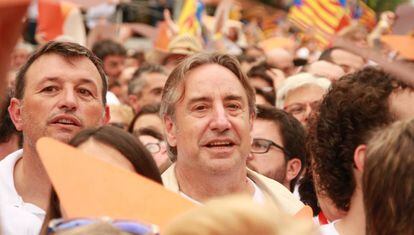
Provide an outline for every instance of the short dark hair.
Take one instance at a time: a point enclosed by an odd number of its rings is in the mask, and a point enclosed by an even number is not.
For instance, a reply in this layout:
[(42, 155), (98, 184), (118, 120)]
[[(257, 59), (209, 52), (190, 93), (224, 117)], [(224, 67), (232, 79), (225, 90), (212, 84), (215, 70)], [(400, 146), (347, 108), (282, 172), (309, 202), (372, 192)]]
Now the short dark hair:
[(350, 200), (354, 192), (356, 184), (353, 173), (354, 165), (354, 151), (358, 145), (367, 143), (369, 132), (376, 128), (389, 124), (394, 120), (389, 107), (388, 97), (395, 88), (393, 80), (389, 75), (382, 71), (371, 67), (368, 67), (355, 73), (347, 75), (336, 81), (326, 95), (322, 102), (318, 111), (311, 117), (307, 142), (307, 147), (311, 161), (311, 166), (314, 179), (318, 179), (315, 183), (315, 187), (317, 191), (329, 197), (334, 203), (337, 208), (345, 211), (349, 211)]
[(153, 104), (148, 104), (143, 106), (138, 113), (136, 113), (129, 126), (128, 131), (129, 133), (133, 133), (134, 130), (133, 130), (136, 120), (141, 116), (147, 114), (153, 114), (158, 116), (159, 114), (160, 107), (160, 103), (155, 103)]
[(329, 48), (328, 48), (323, 51), (322, 52), (318, 59), (318, 60), (322, 60), (327, 61), (333, 63), (334, 63), (332, 56), (333, 51), (338, 49), (342, 49), (338, 47), (331, 47)]
[(128, 82), (128, 95), (137, 94), (141, 92), (141, 91), (146, 85), (148, 81), (146, 81), (142, 78), (144, 74), (151, 73), (157, 73), (162, 74), (168, 76), (168, 72), (167, 71), (162, 65), (148, 64), (148, 63), (143, 65), (133, 73), (132, 79)]
[(257, 119), (260, 120), (260, 119), (264, 120), (271, 121), (275, 124), (280, 128), (280, 134), (282, 138), (282, 143), (286, 151), (290, 155), (284, 154), (286, 162), (287, 161), (294, 158), (298, 158), (301, 162), (302, 167), (300, 171), (296, 177), (290, 182), (290, 190), (294, 190), (293, 189), (297, 181), (300, 177), (301, 173), (306, 166), (306, 158), (305, 137), (306, 135), (305, 130), (299, 121), (294, 117), (290, 114), (282, 110), (278, 109), (274, 107), (262, 105), (257, 105)]
[(142, 135), (147, 135), (152, 137), (160, 141), (164, 140), (163, 134), (153, 128), (149, 128), (145, 127), (146, 128), (141, 128), (133, 133), (134, 136), (137, 137), (141, 136)]
[(127, 56), (127, 52), (125, 48), (121, 44), (109, 39), (105, 39), (97, 42), (93, 45), (92, 50), (92, 51), (97, 57), (103, 61), (104, 61), (105, 57), (111, 55)]
[(150, 179), (162, 185), (162, 182), (160, 174), (156, 164), (152, 157), (152, 156), (139, 140), (129, 133), (119, 128), (110, 126), (103, 126), (98, 128), (92, 128), (86, 129), (81, 131), (72, 138), (69, 144), (76, 147), (80, 145), (90, 139), (93, 139), (115, 149), (121, 153), (124, 157), (128, 159), (130, 163), (134, 166), (136, 172), (141, 175)]
[(273, 88), (274, 84), (273, 79), (265, 72), (270, 69), (269, 65), (268, 65), (264, 62), (261, 63), (252, 67), (247, 73), (248, 78), (250, 79), (253, 77), (258, 77), (260, 78), (269, 84), (269, 86)]
[(76, 43), (68, 42), (51, 41), (47, 43), (32, 54), (24, 65), (20, 69), (16, 76), (16, 83), (15, 87), (14, 96), (18, 99), (22, 99), (24, 95), (25, 83), (25, 76), (28, 70), (33, 63), (39, 58), (43, 55), (48, 54), (56, 54), (61, 56), (69, 61), (75, 58), (86, 57), (94, 64), (98, 71), (100, 75), (102, 82), (103, 87), (102, 92), (102, 97), (104, 106), (106, 103), (106, 93), (108, 89), (107, 79), (100, 60), (88, 49)]

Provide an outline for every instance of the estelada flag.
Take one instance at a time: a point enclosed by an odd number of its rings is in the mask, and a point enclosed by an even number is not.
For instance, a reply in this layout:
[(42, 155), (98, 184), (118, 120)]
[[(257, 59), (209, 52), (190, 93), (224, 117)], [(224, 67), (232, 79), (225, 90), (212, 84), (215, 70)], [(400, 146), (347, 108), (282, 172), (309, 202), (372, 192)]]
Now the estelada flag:
[(338, 0), (294, 0), (294, 4), (290, 8), (288, 18), (292, 23), (307, 33), (309, 33), (321, 44), (325, 46), (330, 43), (330, 38), (345, 26), (349, 24), (348, 19), (349, 17), (345, 9)]
[(195, 207), (196, 205), (177, 194), (164, 188), (163, 186), (135, 173), (103, 161), (91, 155), (85, 153), (73, 147), (48, 137), (43, 137), (37, 142), (36, 147), (42, 162), (60, 200), (60, 205), (65, 212), (68, 218), (90, 217), (95, 218), (106, 216), (116, 219), (128, 219), (158, 225), (161, 229), (170, 221), (177, 216)]

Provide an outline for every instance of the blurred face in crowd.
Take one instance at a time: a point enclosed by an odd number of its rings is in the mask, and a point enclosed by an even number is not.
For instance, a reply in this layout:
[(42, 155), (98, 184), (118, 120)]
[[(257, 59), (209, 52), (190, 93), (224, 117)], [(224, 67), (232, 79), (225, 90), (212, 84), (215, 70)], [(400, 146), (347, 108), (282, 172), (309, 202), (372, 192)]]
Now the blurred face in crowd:
[(313, 63), (309, 66), (308, 72), (316, 76), (320, 77), (324, 77), (332, 81), (338, 80), (341, 77), (345, 74), (344, 70), (339, 66), (330, 62), (321, 60), (322, 61), (317, 61)]
[(118, 79), (124, 68), (125, 60), (125, 56), (117, 55), (107, 55), (103, 60), (103, 67), (105, 72), (109, 78), (109, 83), (111, 83)]
[(133, 131), (138, 131), (139, 129), (146, 128), (151, 128), (156, 130), (160, 133), (163, 133), (162, 124), (163, 126), (162, 121), (158, 114), (143, 114), (137, 118), (134, 124)]
[(11, 65), (10, 65), (12, 69), (19, 69), (27, 60), (30, 54), (30, 53), (27, 49), (23, 48), (15, 48), (11, 56)]
[(414, 103), (414, 89), (409, 87), (405, 88), (399, 88), (393, 91), (390, 96), (389, 98), (390, 106), (390, 111), (395, 115), (398, 120), (403, 120), (410, 119), (414, 118), (414, 110), (411, 108)]
[(323, 89), (318, 86), (314, 85), (306, 85), (290, 91), (287, 93), (284, 105), (284, 110), (293, 115), (297, 119), (306, 127), (309, 116), (314, 109), (320, 101), (325, 93)]
[(165, 117), (165, 123), (168, 143), (172, 146), (177, 148), (177, 169), (196, 169), (200, 171), (211, 173), (211, 172), (227, 174), (233, 170), (238, 170), (245, 167), (247, 157), (249, 153), (250, 149), (251, 138), (250, 134), (252, 126), (253, 115), (250, 114), (246, 92), (236, 75), (226, 68), (217, 64), (204, 64), (187, 72), (184, 87), (184, 96), (175, 106), (175, 117)]
[(331, 57), (335, 64), (341, 66), (344, 71), (346, 74), (355, 72), (356, 71), (362, 68), (365, 64), (365, 62), (363, 58), (347, 51), (339, 49), (336, 49), (332, 51)]
[(160, 170), (161, 172), (168, 168), (172, 163), (168, 156), (167, 151), (167, 147), (165, 142), (154, 137), (149, 135), (141, 135), (140, 134), (139, 139), (147, 149), (152, 155), (154, 160), (155, 161), (157, 166)]
[(293, 59), (294, 59), (291, 53), (290, 53), (286, 50), (281, 48), (277, 48), (267, 52), (267, 63), (272, 66), (284, 72), (285, 76), (288, 76), (294, 73), (294, 68)]
[(130, 171), (135, 172), (135, 169), (131, 162), (125, 157), (123, 156), (121, 152), (112, 147), (90, 138), (85, 142), (79, 145), (77, 148), (88, 154), (89, 154), (103, 161), (122, 168), (126, 169)]
[(157, 103), (159, 103), (161, 100), (162, 93), (167, 77), (165, 74), (157, 73), (149, 73), (144, 75), (147, 82), (147, 84), (143, 89), (141, 93), (140, 102), (141, 107), (145, 105)]
[(16, 128), (24, 133), (24, 140), (33, 145), (41, 137), (46, 136), (54, 138), (64, 142), (68, 141), (83, 128), (100, 126), (108, 122), (109, 118), (109, 109), (103, 103), (102, 91), (103, 87), (102, 81), (99, 72), (93, 63), (87, 57), (82, 57), (66, 58), (60, 55), (54, 54), (46, 54), (38, 58), (29, 68), (25, 76), (25, 85), (23, 98), (19, 100), (13, 97), (9, 110)]
[(160, 102), (161, 100), (162, 93), (165, 83), (167, 79), (167, 75), (160, 73), (144, 73), (140, 79), (145, 79), (145, 85), (139, 93), (140, 94), (130, 95), (129, 98), (130, 105), (134, 108), (137, 113), (143, 106)]
[[(286, 166), (285, 155), (282, 148), (284, 148), (282, 138), (279, 127), (274, 122), (267, 120), (259, 119), (255, 119), (252, 133), (253, 141), (251, 157), (249, 158), (248, 165), (251, 169), (256, 171), (289, 187), (289, 182), (286, 182)], [(261, 139), (265, 140), (270, 143), (270, 141), (279, 146), (271, 145), (267, 152), (264, 152), (265, 148), (261, 141), (256, 141), (257, 139)], [(260, 150), (263, 148), (262, 153), (254, 153), (256, 149)]]
[(122, 95), (118, 96), (118, 97), (122, 103), (127, 103), (128, 88), (128, 84), (137, 68), (135, 67), (128, 67), (124, 69), (120, 75), (119, 79), (118, 79), (120, 86), (120, 94)]

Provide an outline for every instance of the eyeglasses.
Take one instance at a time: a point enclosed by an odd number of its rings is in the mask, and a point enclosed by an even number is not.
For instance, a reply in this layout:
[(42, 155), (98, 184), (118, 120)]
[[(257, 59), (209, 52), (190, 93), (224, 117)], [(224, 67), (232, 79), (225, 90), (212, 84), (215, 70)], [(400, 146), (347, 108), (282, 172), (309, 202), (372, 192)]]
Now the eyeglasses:
[(146, 224), (135, 221), (129, 220), (113, 220), (109, 218), (98, 218), (100, 219), (92, 218), (78, 218), (76, 219), (67, 220), (61, 219), (55, 219), (50, 221), (47, 234), (52, 234), (66, 230), (73, 229), (79, 227), (85, 226), (101, 222), (105, 222), (110, 224), (121, 231), (130, 233), (136, 235), (159, 235), (159, 230), (157, 226), (153, 225)]
[(284, 107), (284, 110), (288, 113), (292, 114), (293, 115), (297, 115), (305, 113), (307, 109), (308, 104), (312, 110), (316, 110), (320, 103), (319, 99), (318, 101), (311, 102), (307, 103), (295, 103)]
[(160, 152), (162, 147), (165, 146), (165, 142), (163, 141), (156, 143), (149, 143), (145, 144), (145, 146), (150, 153), (153, 154)]
[(277, 148), (281, 150), (288, 156), (290, 156), (289, 152), (286, 149), (270, 140), (258, 138), (254, 138), (251, 147), (251, 153), (262, 154), (267, 153), (269, 150), (271, 146), (275, 146)]

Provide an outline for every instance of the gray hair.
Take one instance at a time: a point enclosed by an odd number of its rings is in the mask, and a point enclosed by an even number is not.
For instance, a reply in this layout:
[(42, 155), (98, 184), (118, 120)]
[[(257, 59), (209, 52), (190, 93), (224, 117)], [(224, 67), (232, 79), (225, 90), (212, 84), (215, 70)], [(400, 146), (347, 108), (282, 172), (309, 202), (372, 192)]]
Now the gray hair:
[(321, 77), (317, 77), (309, 73), (299, 73), (297, 74), (289, 77), (284, 81), (282, 85), (277, 91), (277, 97), (276, 106), (281, 109), (285, 108), (284, 107), (285, 100), (289, 92), (296, 89), (307, 86), (317, 86), (321, 88), (325, 91), (329, 89), (331, 85), (331, 81), (329, 79)]
[[(238, 78), (246, 92), (248, 101), (249, 113), (254, 115), (256, 114), (255, 105), (255, 92), (253, 88), (250, 84), (247, 77), (240, 68), (240, 64), (235, 57), (229, 55), (216, 53), (198, 53), (183, 60), (171, 73), (168, 78), (163, 91), (160, 110), (160, 117), (164, 120), (165, 117), (171, 117), (172, 120), (175, 120), (175, 105), (184, 98), (185, 92), (185, 85), (186, 75), (189, 71), (206, 64), (218, 64), (230, 70)], [(168, 145), (168, 152), (170, 156), (176, 156), (176, 148)]]

